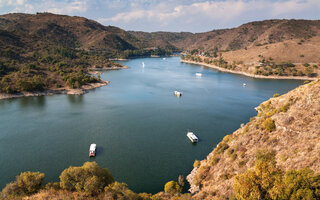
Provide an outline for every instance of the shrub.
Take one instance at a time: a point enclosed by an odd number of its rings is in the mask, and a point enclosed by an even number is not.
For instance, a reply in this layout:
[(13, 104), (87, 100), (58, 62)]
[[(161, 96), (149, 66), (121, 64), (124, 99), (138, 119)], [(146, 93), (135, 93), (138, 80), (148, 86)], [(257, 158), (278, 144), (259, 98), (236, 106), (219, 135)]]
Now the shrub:
[(67, 190), (74, 191), (83, 191), (90, 195), (94, 195), (102, 192), (103, 188), (113, 182), (115, 182), (111, 174), (108, 169), (99, 167), (96, 162), (86, 162), (83, 166), (79, 167), (70, 167), (66, 169), (61, 173), (60, 178), (60, 187)]
[(200, 165), (200, 161), (199, 160), (195, 160), (193, 166), (194, 168), (198, 168)]
[(275, 182), (282, 175), (282, 171), (276, 167), (275, 156), (273, 152), (263, 150), (259, 150), (256, 155), (256, 160), (254, 170), (249, 170), (242, 174), (237, 175), (234, 180), (234, 185), (233, 185), (236, 198), (239, 199), (270, 199), (269, 191), (273, 188)]
[(275, 98), (280, 96), (280, 94), (278, 93), (276, 93), (272, 96)]
[(214, 164), (217, 164), (220, 160), (220, 158), (218, 157), (214, 157), (212, 160), (213, 165)]
[[(131, 199), (148, 199), (150, 195), (143, 194), (140, 196), (129, 189), (128, 190), (127, 184), (123, 183), (115, 182), (109, 185), (104, 188), (105, 193), (104, 194), (104, 198), (102, 199)], [(145, 197), (147, 198), (144, 198)]]
[(50, 182), (46, 184), (45, 188), (48, 189), (52, 189), (57, 190), (62, 189), (60, 187), (60, 183), (58, 182)]
[(320, 185), (320, 176), (315, 174), (312, 170), (308, 169), (303, 169), (299, 170), (290, 170), (286, 172), (284, 176), (281, 180), (276, 182), (274, 188), (270, 191), (272, 199), (319, 199), (320, 197), (320, 191), (319, 193)]
[(16, 177), (16, 181), (8, 184), (6, 186), (2, 191), (3, 196), (16, 196), (31, 195), (37, 193), (42, 187), (43, 189), (43, 184), (45, 175), (43, 173), (37, 172), (23, 172), (18, 176)]
[(263, 123), (262, 125), (265, 130), (269, 132), (271, 132), (276, 129), (276, 126), (274, 120), (270, 119), (272, 118), (267, 118)]
[(175, 194), (176, 193), (180, 193), (182, 192), (182, 188), (181, 187), (177, 182), (173, 181), (170, 181), (166, 183), (164, 187), (164, 191), (167, 193)]
[(178, 180), (178, 184), (183, 188), (185, 184), (185, 179), (183, 175), (179, 175)]
[(8, 184), (7, 184), (0, 194), (0, 199), (14, 199), (14, 197), (22, 196), (25, 195), (21, 188), (18, 186), (17, 182), (12, 182)]
[(221, 142), (216, 149), (216, 152), (219, 154), (223, 153), (223, 152), (229, 148), (229, 145), (223, 142)]
[(236, 160), (237, 156), (237, 154), (233, 154), (230, 156), (232, 161)]
[(23, 190), (25, 194), (29, 195), (33, 194), (37, 192), (43, 187), (44, 177), (45, 177), (44, 173), (36, 172), (23, 172), (17, 177), (16, 181), (19, 187)]

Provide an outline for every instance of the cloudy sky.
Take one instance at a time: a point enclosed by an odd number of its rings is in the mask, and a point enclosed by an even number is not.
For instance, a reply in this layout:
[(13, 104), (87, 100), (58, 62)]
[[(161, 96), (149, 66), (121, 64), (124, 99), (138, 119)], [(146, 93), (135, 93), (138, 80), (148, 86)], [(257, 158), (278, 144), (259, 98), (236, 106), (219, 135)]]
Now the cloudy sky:
[(320, 0), (210, 0), (212, 1), (204, 0), (0, 0), (0, 14), (19, 12), (27, 13), (46, 12), (61, 14), (81, 16), (95, 20), (105, 25), (110, 25), (117, 26), (126, 30), (157, 31), (179, 31), (202, 32), (222, 28), (229, 28), (237, 26), (247, 22), (268, 19), (282, 18), (311, 19), (320, 19)]

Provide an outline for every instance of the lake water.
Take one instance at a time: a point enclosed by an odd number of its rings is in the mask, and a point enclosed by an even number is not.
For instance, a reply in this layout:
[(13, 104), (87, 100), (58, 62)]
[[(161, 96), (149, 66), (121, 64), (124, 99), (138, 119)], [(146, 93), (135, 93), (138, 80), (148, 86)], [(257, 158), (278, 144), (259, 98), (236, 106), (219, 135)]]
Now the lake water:
[[(186, 175), (192, 170), (192, 166), (195, 159), (204, 159), (225, 135), (230, 134), (256, 114), (254, 107), (271, 97), (275, 93), (284, 93), (300, 85), (302, 81), (284, 80), (260, 80), (232, 74), (224, 73), (194, 65), (181, 63), (178, 57), (165, 58), (145, 58), (120, 62), (130, 67), (129, 69), (104, 72), (102, 79), (111, 81), (109, 85), (92, 91), (82, 96), (60, 95), (41, 97), (31, 97), (9, 100), (0, 100), (0, 189), (7, 183), (14, 180), (16, 175), (23, 171), (40, 171), (46, 173), (46, 181), (58, 181), (59, 174), (66, 168), (70, 166), (79, 166), (88, 161), (97, 161), (100, 166), (108, 168), (118, 182), (126, 182), (130, 188), (137, 192), (150, 192), (154, 193), (162, 190), (165, 183), (171, 180), (177, 180), (179, 175)], [(187, 130), (191, 130), (200, 137), (200, 142), (195, 145), (191, 144), (186, 136)], [(90, 143), (97, 143), (98, 149), (96, 158), (88, 158), (88, 151)], [(179, 99), (172, 94), (176, 89), (184, 93)], [(195, 76), (195, 72), (200, 72), (204, 75), (199, 78)], [(142, 62), (146, 64), (142, 69)], [(245, 82), (247, 87), (242, 87)]]

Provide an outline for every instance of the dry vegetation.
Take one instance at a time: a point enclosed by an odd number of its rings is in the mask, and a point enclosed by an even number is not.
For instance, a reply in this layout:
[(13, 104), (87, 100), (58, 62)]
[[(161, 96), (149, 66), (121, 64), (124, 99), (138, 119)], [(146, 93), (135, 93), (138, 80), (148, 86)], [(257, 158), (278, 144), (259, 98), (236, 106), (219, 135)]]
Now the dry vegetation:
[(201, 189), (193, 196), (197, 199), (213, 199), (226, 198), (233, 195), (233, 189), (234, 177), (238, 174), (245, 172), (254, 166), (256, 152), (261, 149), (269, 150), (275, 152), (275, 157), (278, 167), (284, 170), (309, 168), (319, 173), (320, 171), (320, 162), (318, 158), (320, 151), (320, 146), (319, 139), (320, 133), (319, 129), (320, 117), (320, 81), (318, 80), (305, 85), (300, 86), (284, 95), (275, 97), (263, 103), (257, 108), (258, 112), (257, 116), (252, 118), (247, 124), (230, 135), (227, 135), (208, 156), (206, 159), (200, 162), (200, 167), (194, 169), (193, 176), (191, 179), (192, 185), (197, 185)]

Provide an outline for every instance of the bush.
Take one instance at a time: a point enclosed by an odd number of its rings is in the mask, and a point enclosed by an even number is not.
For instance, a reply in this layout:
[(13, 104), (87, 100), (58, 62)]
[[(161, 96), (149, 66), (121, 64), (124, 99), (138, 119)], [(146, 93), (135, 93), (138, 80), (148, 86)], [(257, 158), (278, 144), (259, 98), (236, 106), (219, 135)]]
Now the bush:
[(164, 191), (167, 193), (175, 194), (176, 193), (180, 193), (182, 192), (182, 188), (181, 187), (177, 182), (173, 181), (170, 181), (166, 183), (164, 187)]
[(223, 142), (221, 142), (216, 149), (216, 152), (219, 154), (223, 153), (223, 152), (229, 148), (229, 145)]
[(140, 196), (129, 189), (128, 190), (127, 184), (123, 183), (115, 182), (109, 185), (104, 188), (105, 194), (104, 192), (104, 197), (103, 199), (123, 199), (144, 199), (145, 196), (147, 200), (149, 197), (149, 195), (146, 195), (144, 194)]
[(48, 189), (52, 189), (57, 190), (62, 189), (60, 187), (60, 183), (58, 182), (50, 182), (46, 184), (45, 188)]
[(179, 175), (178, 180), (178, 184), (183, 188), (185, 184), (185, 179), (183, 175)]
[(90, 195), (94, 195), (102, 192), (103, 188), (109, 184), (115, 182), (111, 174), (108, 169), (99, 167), (96, 162), (86, 162), (83, 166), (79, 167), (70, 167), (66, 169), (61, 173), (60, 178), (60, 187), (67, 190), (74, 191), (83, 191)]
[(200, 161), (199, 160), (195, 160), (193, 166), (194, 168), (198, 168), (200, 165)]
[(266, 131), (271, 132), (276, 129), (276, 126), (274, 120), (270, 119), (272, 118), (267, 118), (262, 124), (263, 127)]
[(39, 191), (43, 186), (44, 179), (45, 177), (44, 173), (36, 172), (23, 172), (17, 177), (16, 181), (19, 187), (23, 190), (25, 194), (30, 195), (35, 193)]
[(319, 199), (320, 197), (320, 176), (315, 174), (312, 170), (308, 169), (302, 169), (300, 170), (290, 170), (286, 172), (284, 176), (281, 180), (276, 182), (273, 190), (270, 191), (272, 199)]
[(7, 184), (0, 194), (0, 199), (13, 199), (15, 197), (21, 196), (25, 195), (21, 188), (18, 186), (17, 182), (12, 182), (8, 184)]
[(278, 93), (276, 93), (272, 96), (275, 98), (280, 96), (280, 94)]
[(8, 184), (6, 186), (2, 191), (2, 194), (6, 196), (18, 196), (31, 195), (36, 193), (41, 189), (43, 188), (43, 184), (45, 175), (43, 173), (37, 172), (23, 172), (18, 176), (16, 177), (16, 181)]
[(275, 155), (273, 152), (263, 151), (259, 151), (256, 156), (256, 161), (254, 170), (249, 170), (242, 174), (237, 175), (234, 180), (234, 186), (233, 184), (236, 199), (258, 199), (285, 200), (290, 199), (294, 200), (297, 199), (320, 199), (320, 175), (314, 173), (311, 169), (291, 170), (285, 172), (276, 166)]

